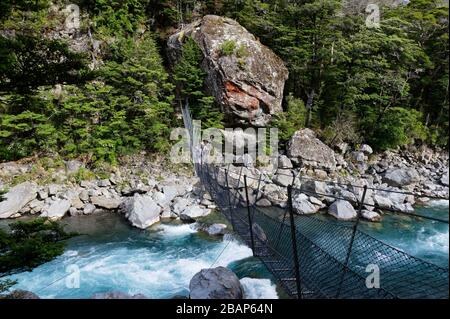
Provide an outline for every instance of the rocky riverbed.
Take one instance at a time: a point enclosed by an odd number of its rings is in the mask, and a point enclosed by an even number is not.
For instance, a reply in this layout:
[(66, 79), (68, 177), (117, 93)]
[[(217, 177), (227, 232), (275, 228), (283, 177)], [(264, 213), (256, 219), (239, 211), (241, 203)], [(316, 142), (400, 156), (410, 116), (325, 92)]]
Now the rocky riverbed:
[[(412, 150), (389, 151), (375, 155), (369, 145), (362, 145), (352, 151), (347, 145), (340, 145), (336, 152), (320, 141), (311, 130), (305, 129), (297, 132), (290, 141), (286, 155), (280, 155), (277, 163), (258, 165), (248, 156), (242, 163), (229, 166), (229, 186), (243, 188), (243, 176), (247, 174), (250, 190), (250, 201), (261, 207), (274, 206), (285, 207), (287, 203), (287, 186), (295, 179), (294, 186), (301, 191), (293, 194), (293, 208), (297, 214), (313, 214), (325, 209), (337, 219), (348, 220), (356, 217), (355, 207), (362, 194), (362, 186), (368, 186), (362, 217), (372, 221), (379, 221), (382, 217), (382, 209), (392, 209), (408, 213), (414, 212), (415, 202), (426, 202), (428, 196), (448, 198), (448, 154), (424, 148)], [(164, 219), (179, 219), (188, 222), (207, 215), (217, 208), (209, 194), (204, 191), (190, 168), (176, 171), (167, 169), (164, 162), (157, 163), (141, 154), (99, 176), (92, 175), (90, 179), (72, 179), (86, 168), (83, 162), (74, 160), (65, 162), (59, 168), (45, 171), (42, 176), (32, 174), (36, 169), (36, 163), (32, 161), (27, 163), (12, 162), (0, 164), (0, 187), (9, 190), (4, 201), (0, 203), (0, 218), (17, 218), (24, 215), (32, 215), (58, 219), (68, 216), (88, 215), (111, 211), (120, 211), (133, 226), (144, 229)], [(222, 233), (221, 225), (211, 228), (211, 233)], [(225, 174), (218, 174), (219, 182), (225, 184)], [(29, 176), (30, 180), (17, 183), (17, 179)], [(418, 196), (402, 194), (398, 192), (411, 192)], [(243, 190), (238, 190), (237, 195), (243, 197)]]

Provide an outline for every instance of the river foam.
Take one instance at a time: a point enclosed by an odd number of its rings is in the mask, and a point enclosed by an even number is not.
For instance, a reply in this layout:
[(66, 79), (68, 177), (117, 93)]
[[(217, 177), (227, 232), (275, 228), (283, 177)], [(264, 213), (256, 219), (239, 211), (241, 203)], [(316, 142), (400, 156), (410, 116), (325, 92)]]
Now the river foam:
[(244, 290), (245, 299), (279, 299), (276, 289), (276, 285), (272, 283), (270, 279), (258, 279), (245, 277), (240, 280)]
[[(54, 260), (36, 268), (31, 272), (21, 273), (11, 277), (19, 281), (15, 288), (29, 290), (36, 293), (42, 298), (89, 298), (95, 293), (111, 291), (119, 291), (130, 294), (140, 293), (150, 298), (171, 298), (178, 295), (188, 296), (190, 279), (201, 269), (220, 266), (226, 266), (231, 263), (252, 256), (251, 249), (229, 236), (221, 240), (208, 240), (199, 238), (194, 227), (187, 225), (159, 225), (153, 229), (150, 234), (140, 233), (133, 237), (127, 237), (115, 242), (86, 243), (71, 245), (65, 253)], [(79, 273), (79, 288), (71, 288), (67, 278), (73, 277), (73, 268)]]

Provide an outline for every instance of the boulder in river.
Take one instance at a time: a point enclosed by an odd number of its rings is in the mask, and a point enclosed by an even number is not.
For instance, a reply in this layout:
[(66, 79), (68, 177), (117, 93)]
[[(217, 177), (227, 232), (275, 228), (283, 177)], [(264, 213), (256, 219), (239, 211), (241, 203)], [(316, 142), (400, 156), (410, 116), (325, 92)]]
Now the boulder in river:
[(190, 299), (243, 299), (243, 288), (237, 276), (230, 270), (224, 267), (216, 267), (218, 268), (207, 269), (203, 269), (192, 278), (189, 285), (190, 293)]
[(288, 71), (281, 59), (267, 47), (260, 43), (256, 38), (237, 22), (231, 19), (213, 15), (206, 15), (201, 19), (185, 26), (182, 30), (171, 36), (168, 41), (168, 50), (171, 64), (175, 65), (182, 55), (182, 47), (187, 37), (191, 37), (199, 46), (203, 54), (202, 69), (207, 73), (206, 82), (208, 93), (212, 95), (230, 120), (235, 124), (250, 124), (254, 126), (265, 126), (270, 120), (272, 115), (282, 112), (282, 101), (285, 82), (288, 77)]
[(308, 196), (304, 194), (301, 193), (293, 197), (292, 204), (293, 208), (296, 213), (301, 215), (308, 214), (312, 214), (316, 213), (320, 210), (321, 206), (311, 203)]
[(349, 220), (353, 219), (357, 217), (357, 213), (353, 207), (350, 202), (343, 200), (337, 200), (332, 204), (330, 206), (328, 212), (331, 215), (340, 220)]
[(9, 191), (5, 196), (5, 200), (0, 202), (0, 219), (8, 218), (16, 214), (31, 201), (36, 198), (37, 192), (36, 185), (30, 182), (26, 182), (13, 187)]
[(161, 207), (156, 204), (150, 195), (145, 195), (135, 194), (133, 197), (129, 198), (122, 203), (121, 208), (122, 212), (124, 212), (126, 217), (131, 223), (134, 226), (138, 228), (145, 229), (156, 223), (160, 221), (160, 217)]
[(49, 206), (44, 208), (43, 213), (39, 216), (44, 217), (46, 217), (53, 220), (58, 220), (64, 217), (69, 210), (71, 206), (71, 201), (67, 199), (58, 199), (50, 204)]

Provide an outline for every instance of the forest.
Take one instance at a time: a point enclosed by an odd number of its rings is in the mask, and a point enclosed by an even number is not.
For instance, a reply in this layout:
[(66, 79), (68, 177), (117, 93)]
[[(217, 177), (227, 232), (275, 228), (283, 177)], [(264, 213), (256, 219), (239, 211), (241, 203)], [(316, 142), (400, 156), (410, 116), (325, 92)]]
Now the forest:
[[(448, 21), (448, 4), (441, 0), (413, 0), (394, 5), (388, 1), (380, 1), (380, 24), (376, 27), (366, 25), (367, 13), (357, 5), (359, 1), (341, 0), (227, 0), (205, 1), (183, 0), (82, 0), (60, 1), (38, 0), (5, 0), (0, 2), (0, 161), (18, 160), (24, 157), (57, 154), (66, 158), (83, 158), (92, 163), (103, 162), (115, 163), (120, 156), (145, 150), (154, 153), (166, 153), (170, 148), (169, 136), (171, 128), (183, 125), (176, 115), (180, 101), (189, 100), (194, 116), (211, 126), (226, 127), (219, 107), (212, 98), (204, 93), (204, 72), (200, 69), (201, 55), (193, 41), (186, 43), (182, 58), (175, 67), (169, 67), (166, 55), (166, 41), (178, 28), (207, 14), (215, 14), (235, 19), (282, 58), (289, 70), (289, 78), (284, 91), (283, 112), (273, 119), (272, 125), (279, 128), (282, 142), (287, 141), (295, 131), (303, 127), (313, 128), (328, 145), (344, 142), (351, 144), (369, 143), (377, 152), (413, 144), (425, 144), (433, 147), (448, 148), (449, 72)], [(78, 44), (87, 46), (85, 50), (72, 50), (66, 37), (60, 36), (66, 17), (60, 9), (72, 3), (80, 7), (80, 27), (77, 33)]]

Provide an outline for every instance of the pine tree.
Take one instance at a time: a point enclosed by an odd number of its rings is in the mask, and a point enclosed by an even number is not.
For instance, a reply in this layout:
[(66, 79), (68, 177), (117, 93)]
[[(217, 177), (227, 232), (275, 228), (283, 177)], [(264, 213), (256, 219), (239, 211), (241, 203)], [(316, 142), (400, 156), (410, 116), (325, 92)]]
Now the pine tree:
[(222, 128), (223, 114), (214, 103), (214, 97), (204, 95), (204, 80), (207, 74), (199, 68), (202, 57), (202, 53), (196, 42), (189, 36), (183, 46), (182, 58), (177, 63), (174, 69), (173, 75), (176, 85), (176, 93), (179, 104), (184, 103), (188, 103), (194, 119), (201, 120), (204, 128), (216, 127), (217, 128)]

